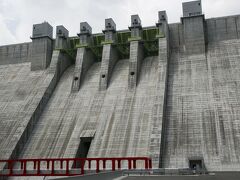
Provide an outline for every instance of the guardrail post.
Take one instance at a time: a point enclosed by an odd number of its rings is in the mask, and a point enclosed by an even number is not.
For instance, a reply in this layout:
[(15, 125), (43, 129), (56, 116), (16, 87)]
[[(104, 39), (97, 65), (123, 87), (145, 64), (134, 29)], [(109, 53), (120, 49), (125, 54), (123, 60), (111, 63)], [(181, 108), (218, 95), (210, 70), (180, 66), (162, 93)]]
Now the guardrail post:
[(41, 164), (40, 160), (37, 160), (37, 175), (40, 175), (40, 164)]
[(145, 159), (145, 169), (147, 170), (149, 168), (148, 163), (149, 163), (148, 159)]
[(51, 174), (54, 175), (54, 167), (55, 161), (54, 160), (50, 161), (52, 162), (52, 170)]
[(131, 170), (132, 168), (131, 163), (131, 159), (128, 159), (128, 169)]
[(34, 171), (36, 168), (36, 160), (33, 161), (34, 165)]
[(24, 160), (23, 163), (23, 175), (26, 175), (27, 173), (27, 168), (26, 170), (27, 166), (27, 161)]
[(69, 173), (69, 160), (66, 160), (66, 174), (68, 177)]
[(49, 170), (49, 160), (47, 160), (47, 170)]
[(60, 169), (63, 169), (63, 160), (60, 160)]
[(10, 176), (13, 175), (12, 162), (13, 161), (9, 160), (8, 163), (9, 174)]
[(112, 171), (115, 171), (115, 159), (112, 159)]
[[(81, 174), (83, 175), (84, 173), (84, 163), (85, 165), (84, 161), (86, 160), (82, 159), (80, 161)], [(89, 164), (88, 165), (89, 167)]]
[(99, 160), (96, 160), (96, 173), (99, 173)]

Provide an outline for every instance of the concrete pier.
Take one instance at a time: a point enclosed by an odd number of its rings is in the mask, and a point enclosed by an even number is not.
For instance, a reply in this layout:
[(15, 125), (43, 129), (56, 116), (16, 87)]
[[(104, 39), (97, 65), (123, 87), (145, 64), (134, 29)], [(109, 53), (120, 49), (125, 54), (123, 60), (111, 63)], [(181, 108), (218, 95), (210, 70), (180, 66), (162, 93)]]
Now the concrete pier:
[(140, 68), (142, 61), (144, 57), (143, 44), (141, 43), (142, 35), (142, 28), (141, 21), (138, 15), (132, 15), (131, 18), (131, 24), (130, 31), (131, 29), (130, 48), (129, 67), (129, 68), (128, 87), (131, 89), (135, 88), (137, 86), (138, 82), (138, 77), (140, 72)]
[(53, 47), (53, 39), (52, 41), (53, 30), (52, 26), (46, 22), (45, 22), (41, 24), (37, 24), (33, 25), (32, 41), (31, 56), (31, 70), (41, 70), (45, 69), (49, 66), (51, 59)]
[(106, 19), (105, 22), (105, 30), (103, 31), (105, 34), (105, 39), (103, 47), (102, 57), (101, 68), (99, 86), (99, 90), (105, 90), (107, 89), (112, 72), (115, 65), (118, 60), (118, 54), (116, 48), (114, 47), (115, 37), (116, 26), (113, 20)]
[(80, 41), (79, 47), (77, 50), (77, 54), (75, 64), (74, 74), (73, 79), (72, 88), (72, 92), (76, 92), (79, 91), (80, 86), (83, 81), (85, 75), (88, 70), (94, 62), (94, 57), (95, 59), (93, 52), (87, 47), (91, 45), (92, 38), (91, 36), (92, 30), (88, 23), (86, 22), (82, 22), (84, 23), (80, 23), (80, 34), (78, 34)]

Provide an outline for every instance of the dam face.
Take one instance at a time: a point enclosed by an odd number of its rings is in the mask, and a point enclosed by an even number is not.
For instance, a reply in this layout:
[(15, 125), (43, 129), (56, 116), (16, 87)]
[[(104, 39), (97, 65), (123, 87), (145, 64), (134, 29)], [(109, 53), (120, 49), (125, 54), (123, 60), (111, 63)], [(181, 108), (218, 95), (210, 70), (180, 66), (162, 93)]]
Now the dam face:
[(102, 34), (92, 34), (91, 26), (86, 22), (81, 23), (79, 37), (69, 37), (67, 29), (63, 26), (57, 26), (56, 39), (52, 38), (52, 27), (47, 22), (33, 26), (32, 42), (0, 47), (0, 159), (51, 158), (110, 157), (150, 157), (154, 168), (191, 168), (194, 163), (210, 171), (240, 171), (240, 165), (240, 16), (234, 16), (206, 19), (202, 12), (200, 0), (183, 4), (184, 15), (181, 19), (181, 23), (168, 24), (166, 11), (160, 11), (157, 26), (147, 27), (142, 27), (139, 15), (132, 15), (129, 30), (117, 31), (115, 22), (111, 18), (105, 20), (105, 29)]

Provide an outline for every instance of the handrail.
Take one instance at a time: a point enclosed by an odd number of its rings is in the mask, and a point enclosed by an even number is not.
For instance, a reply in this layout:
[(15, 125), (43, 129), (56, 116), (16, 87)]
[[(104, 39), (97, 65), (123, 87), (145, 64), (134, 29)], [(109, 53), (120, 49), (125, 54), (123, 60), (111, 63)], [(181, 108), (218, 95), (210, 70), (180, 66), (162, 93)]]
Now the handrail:
[[(97, 174), (102, 170), (106, 170), (106, 163), (110, 161), (110, 171), (115, 171), (116, 169), (121, 170), (123, 161), (127, 162), (127, 168), (128, 170), (140, 168), (147, 170), (152, 168), (152, 162), (150, 158), (146, 157), (114, 157), (110, 158), (55, 158), (27, 159), (5, 160), (0, 160), (0, 165), (4, 163), (6, 168), (0, 171), (0, 176), (67, 176), (84, 175), (85, 171), (85, 166), (88, 167), (88, 170), (95, 170)], [(141, 167), (137, 167), (137, 161), (142, 161), (145, 165)], [(96, 162), (94, 168), (92, 168), (92, 162)], [(15, 169), (13, 167), (19, 165), (19, 167)], [(56, 166), (60, 167), (57, 170)], [(32, 169), (29, 168), (31, 165)], [(115, 166), (117, 162), (117, 167)]]

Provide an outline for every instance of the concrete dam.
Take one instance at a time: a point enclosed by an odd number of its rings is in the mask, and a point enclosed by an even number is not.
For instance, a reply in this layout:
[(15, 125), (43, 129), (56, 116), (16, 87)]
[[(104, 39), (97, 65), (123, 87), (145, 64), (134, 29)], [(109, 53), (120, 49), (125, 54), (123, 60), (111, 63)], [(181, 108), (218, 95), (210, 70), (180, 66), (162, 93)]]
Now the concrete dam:
[[(152, 168), (190, 168), (194, 163), (211, 171), (240, 171), (240, 165), (240, 15), (207, 19), (202, 12), (200, 1), (183, 3), (183, 16), (180, 23), (169, 24), (166, 11), (159, 11), (157, 24), (151, 27), (142, 27), (139, 15), (131, 15), (131, 24), (128, 30), (117, 30), (115, 22), (110, 18), (105, 20), (104, 33), (92, 34), (92, 27), (86, 22), (80, 23), (80, 32), (77, 37), (69, 37), (69, 31), (63, 26), (57, 26), (56, 33), (56, 39), (53, 39), (53, 27), (46, 22), (33, 25), (32, 42), (4, 46), (0, 46), (0, 159), (54, 158), (103, 157), (148, 157), (152, 159)], [(0, 163), (0, 169), (5, 168)]]

